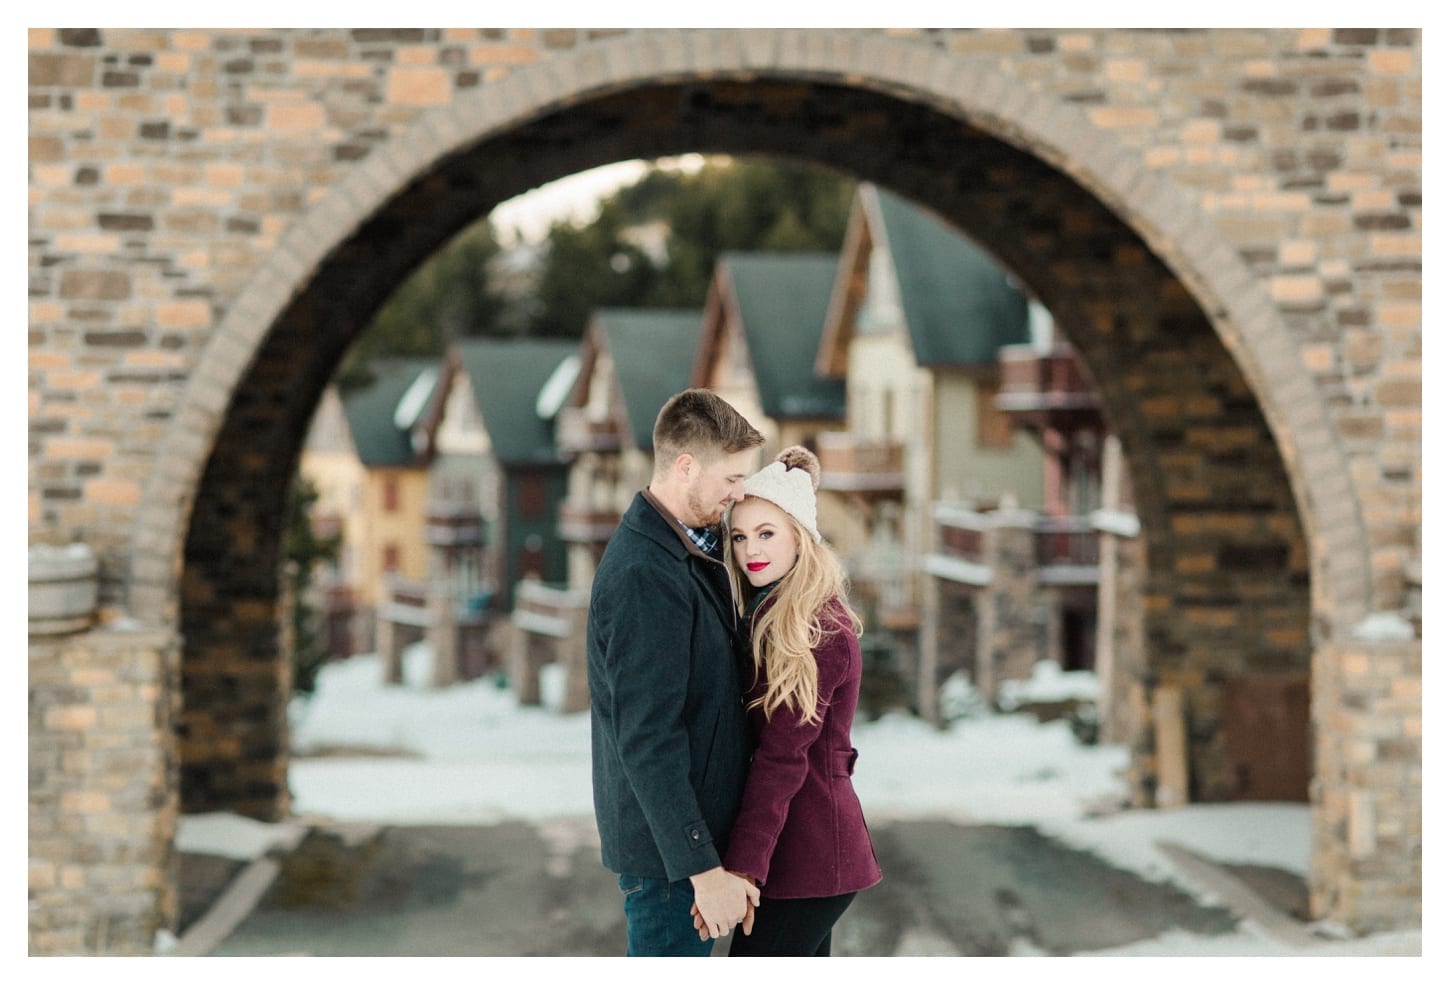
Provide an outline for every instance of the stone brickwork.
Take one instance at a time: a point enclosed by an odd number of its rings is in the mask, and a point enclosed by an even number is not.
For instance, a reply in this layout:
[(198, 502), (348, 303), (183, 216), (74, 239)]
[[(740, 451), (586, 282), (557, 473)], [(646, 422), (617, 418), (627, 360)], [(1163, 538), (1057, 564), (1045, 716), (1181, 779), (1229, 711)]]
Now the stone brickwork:
[[(1343, 699), (1316, 679), (1364, 618), (1403, 614), (1420, 557), (1421, 34), (1416, 30), (734, 30), (316, 29), (312, 30), (32, 29), (29, 34), (29, 513), (31, 542), (86, 542), (101, 558), (102, 622), (122, 615), (184, 638), (183, 738), (217, 737), (189, 747), (173, 781), (187, 791), (215, 790), (260, 817), (286, 811), (283, 644), (278, 637), (279, 516), (308, 419), (347, 345), (396, 283), (465, 224), (533, 185), (614, 160), (693, 151), (788, 153), (875, 181), (933, 207), (1000, 258), (1049, 308), (1096, 380), (1107, 421), (1122, 439), (1142, 524), (1145, 674), (1186, 684), (1195, 782), (1204, 797), (1219, 789), (1218, 682), (1246, 670), (1314, 671), (1322, 820), (1346, 779)], [(1320, 913), (1356, 925), (1367, 900), (1403, 899), (1396, 921), (1418, 920), (1419, 871), (1348, 864), (1328, 846), (1315, 852)], [(1374, 773), (1375, 797), (1418, 803), (1418, 777)], [(1399, 705), (1376, 703), (1360, 728), (1401, 728)], [(1384, 852), (1407, 825), (1378, 827)], [(1340, 826), (1316, 824), (1317, 838), (1343, 841)], [(1151, 749), (1135, 767), (1151, 775)]]
[(1028, 511), (1014, 513), (992, 514), (993, 522), (982, 531), (983, 561), (993, 571), (992, 583), (978, 594), (977, 637), (975, 643), (976, 680), (986, 700), (996, 702), (1003, 682), (1011, 680), (1031, 679), (1034, 666), (1046, 656), (1049, 615), (1044, 592), (1039, 589), (1035, 531), (1037, 513)]
[(150, 954), (158, 930), (173, 929), (177, 910), (173, 841), (177, 817), (176, 788), (177, 748), (172, 725), (180, 692), (177, 638), (165, 632), (117, 629), (66, 636), (31, 636), (29, 650), (29, 816), (28, 820), (30, 953), (38, 955)]
[(1421, 651), (1418, 642), (1347, 641), (1318, 653), (1311, 683), (1314, 701), (1322, 708), (1335, 708), (1332, 727), (1320, 726), (1315, 735), (1316, 776), (1312, 785), (1314, 812), (1314, 856), (1311, 862), (1311, 906), (1316, 913), (1351, 914), (1356, 928), (1379, 930), (1418, 925), (1421, 914), (1422, 835), (1422, 726)]

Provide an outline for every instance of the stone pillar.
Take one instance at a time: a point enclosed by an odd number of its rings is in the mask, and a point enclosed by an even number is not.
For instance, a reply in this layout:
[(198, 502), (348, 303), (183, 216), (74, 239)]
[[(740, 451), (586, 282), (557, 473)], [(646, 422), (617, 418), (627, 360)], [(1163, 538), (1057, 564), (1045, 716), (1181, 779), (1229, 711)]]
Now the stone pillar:
[[(1141, 581), (1143, 543), (1139, 538), (1103, 533), (1100, 542), (1101, 573), (1098, 636), (1098, 670), (1103, 706), (1100, 712), (1103, 742), (1131, 745), (1133, 723), (1142, 719), (1133, 706), (1135, 688), (1141, 688), (1146, 671)], [(1104, 598), (1112, 599), (1105, 609), (1101, 603)]]
[(588, 596), (571, 598), (567, 616), (569, 620), (569, 633), (560, 642), (560, 658), (565, 668), (565, 687), (561, 712), (574, 713), (588, 710), (590, 705), (588, 682), (586, 639)]
[(177, 722), (180, 692), (180, 642), (175, 631), (151, 628), (121, 628), (119, 624), (74, 634), (29, 636), (29, 939), (31, 955), (146, 955), (154, 953), (159, 931), (174, 932), (178, 913), (177, 860), (172, 847), (179, 813)]
[(1025, 510), (1004, 510), (992, 514), (992, 522), (983, 532), (984, 561), (992, 570), (991, 582), (983, 589), (977, 627), (977, 685), (984, 699), (995, 702), (1002, 680), (1029, 679), (1035, 664), (1040, 657), (1042, 629), (1038, 590), (1038, 569), (1035, 547), (1036, 513)]
[(382, 666), (382, 675), (384, 684), (396, 685), (404, 682), (401, 657), (402, 645), (398, 625), (392, 620), (390, 611), (394, 598), (394, 583), (392, 578), (384, 578), (383, 596), (378, 599), (374, 611), (376, 650)]
[(433, 580), (428, 591), (427, 606), (430, 618), (428, 627), (426, 631), (433, 657), (431, 685), (436, 688), (448, 687), (459, 680), (459, 637), (457, 587), (451, 577), (441, 577)]
[(1312, 713), (1315, 730), (1315, 778), (1311, 785), (1313, 844), (1310, 886), (1312, 914), (1364, 933), (1419, 926), (1422, 916), (1422, 721), (1421, 640), (1409, 638), (1413, 627), (1402, 621), (1402, 632), (1387, 634), (1362, 626), (1360, 636), (1388, 635), (1393, 638), (1362, 638), (1323, 644), (1316, 649), (1312, 678)]
[(542, 704), (542, 693), (540, 685), (540, 670), (549, 659), (545, 650), (548, 638), (521, 625), (516, 611), (510, 652), (510, 678), (516, 701), (522, 706), (537, 706)]
[[(938, 677), (940, 638), (940, 618), (942, 584), (940, 580), (929, 575), (923, 575), (923, 584), (919, 641), (916, 701), (920, 717), (939, 728), (942, 724)], [(941, 549), (934, 536), (928, 548), (931, 553)]]

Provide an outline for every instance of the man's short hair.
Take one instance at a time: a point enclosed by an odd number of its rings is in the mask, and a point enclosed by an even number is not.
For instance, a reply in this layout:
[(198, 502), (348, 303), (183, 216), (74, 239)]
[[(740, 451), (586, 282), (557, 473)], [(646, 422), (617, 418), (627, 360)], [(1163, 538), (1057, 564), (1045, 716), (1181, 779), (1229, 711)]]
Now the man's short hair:
[(656, 471), (669, 466), (680, 454), (689, 453), (707, 463), (724, 456), (765, 444), (764, 436), (742, 415), (726, 401), (710, 390), (698, 388), (683, 391), (670, 398), (658, 413), (653, 432), (654, 458)]

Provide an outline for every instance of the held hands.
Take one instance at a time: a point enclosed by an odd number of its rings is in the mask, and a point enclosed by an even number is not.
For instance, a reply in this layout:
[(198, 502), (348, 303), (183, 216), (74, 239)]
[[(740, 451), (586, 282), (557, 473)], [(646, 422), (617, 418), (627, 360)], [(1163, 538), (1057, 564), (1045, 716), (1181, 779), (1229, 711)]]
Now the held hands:
[(743, 873), (726, 872), (722, 866), (691, 877), (697, 896), (691, 908), (694, 925), (702, 941), (723, 936), (738, 923), (742, 925), (743, 932), (748, 936), (753, 929), (755, 910), (759, 903), (759, 891), (751, 877)]
[(723, 867), (717, 867), (690, 877), (695, 890), (695, 901), (691, 909), (696, 929), (702, 940), (723, 937), (737, 924), (744, 922), (747, 935), (753, 926), (754, 910), (759, 902), (759, 892), (750, 878), (726, 871)]

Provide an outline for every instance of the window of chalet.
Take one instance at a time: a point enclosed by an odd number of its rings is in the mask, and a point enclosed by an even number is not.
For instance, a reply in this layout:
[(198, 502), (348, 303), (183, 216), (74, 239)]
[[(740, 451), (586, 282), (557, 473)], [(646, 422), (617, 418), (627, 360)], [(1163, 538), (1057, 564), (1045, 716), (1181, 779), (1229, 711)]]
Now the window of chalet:
[(981, 382), (976, 386), (977, 420), (977, 447), (987, 449), (1003, 449), (1012, 447), (1014, 439), (1014, 430), (1011, 417), (996, 406), (996, 398), (1001, 386), (995, 382)]
[(543, 476), (536, 474), (528, 474), (520, 477), (517, 488), (519, 516), (524, 519), (538, 519), (544, 517), (546, 510), (546, 491)]

